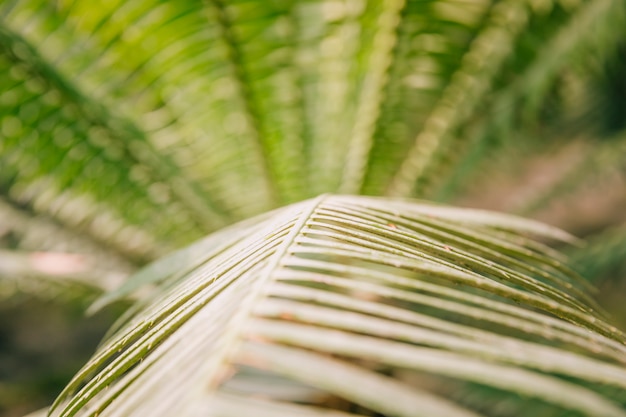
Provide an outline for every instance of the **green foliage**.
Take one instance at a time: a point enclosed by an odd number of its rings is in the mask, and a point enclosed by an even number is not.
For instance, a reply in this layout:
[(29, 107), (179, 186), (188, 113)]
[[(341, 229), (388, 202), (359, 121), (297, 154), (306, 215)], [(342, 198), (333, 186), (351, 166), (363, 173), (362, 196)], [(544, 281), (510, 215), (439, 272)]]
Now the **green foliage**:
[[(535, 223), (492, 213), (386, 199), (358, 197), (324, 196), (286, 207), (228, 230), (158, 262), (136, 278), (145, 285), (148, 274), (156, 288), (142, 299), (131, 317), (127, 315), (50, 409), (50, 416), (97, 415), (171, 415), (175, 413), (229, 416), (262, 415), (326, 415), (327, 399), (336, 395), (366, 410), (397, 416), (477, 416), (471, 407), (453, 402), (412, 383), (427, 374), (499, 389), (503, 397), (516, 392), (556, 410), (569, 410), (592, 416), (626, 416), (626, 412), (605, 387), (626, 388), (624, 336), (591, 307), (580, 278), (561, 263), (545, 246), (519, 233), (570, 240), (569, 235)], [(302, 386), (304, 398), (284, 398), (285, 392), (271, 389), (273, 383)], [(117, 297), (133, 289), (133, 280)], [(189, 255), (181, 265), (181, 254)]]
[[(626, 93), (623, 74), (626, 4), (623, 0), (174, 0), (7, 0), (0, 3), (0, 295), (4, 300), (24, 292), (46, 297), (106, 292), (93, 309), (123, 297), (140, 299), (57, 403), (55, 416), (92, 411), (171, 415), (178, 406), (213, 407), (215, 415), (320, 415), (312, 406), (337, 409), (328, 415), (423, 415), (623, 415), (615, 390), (623, 388), (623, 337), (610, 328), (590, 297), (593, 290), (566, 267), (562, 255), (522, 234), (545, 235), (546, 229), (519, 219), (420, 203), (334, 196), (302, 202), (324, 193), (431, 199), (520, 213), (549, 221), (581, 236), (597, 233), (590, 246), (573, 250), (578, 269), (596, 279), (617, 280), (623, 269), (625, 205)], [(225, 382), (268, 390), (268, 401), (225, 390)], [(170, 402), (136, 388), (135, 377), (157, 392), (172, 393)], [(178, 348), (217, 350), (218, 355), (184, 356)], [(420, 362), (418, 352), (434, 361), (446, 358), (435, 370)], [(612, 190), (610, 198), (589, 193), (600, 184)], [(525, 185), (519, 177), (547, 177), (547, 181)], [(303, 317), (280, 316), (283, 307), (293, 308)], [(161, 372), (177, 376), (164, 381), (149, 379)], [(336, 383), (323, 374), (332, 371), (346, 379)], [(201, 386), (174, 384), (187, 376)], [(589, 215), (588, 200), (601, 219)], [(192, 330), (211, 322), (209, 331)], [(130, 280), (125, 278), (154, 259)]]

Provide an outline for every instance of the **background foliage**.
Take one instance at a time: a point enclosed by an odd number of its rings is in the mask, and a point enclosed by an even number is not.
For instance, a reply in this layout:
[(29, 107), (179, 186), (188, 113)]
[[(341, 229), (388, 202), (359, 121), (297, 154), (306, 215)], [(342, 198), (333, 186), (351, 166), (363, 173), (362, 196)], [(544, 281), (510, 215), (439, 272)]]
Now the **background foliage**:
[[(6, 0), (0, 3), (0, 288), (3, 314), (0, 401), (8, 415), (46, 404), (84, 360), (64, 358), (63, 351), (79, 348), (63, 345), (80, 312), (100, 291), (115, 288), (135, 268), (216, 229), (264, 211), (325, 192), (428, 198), (459, 205), (497, 209), (542, 219), (590, 240), (585, 248), (571, 250), (581, 272), (605, 288), (600, 300), (624, 324), (626, 319), (618, 298), (624, 293), (626, 196), (625, 67), (626, 5), (619, 0), (251, 1), (84, 1)], [(86, 326), (89, 352), (104, 326), (117, 314), (113, 311), (93, 318), (93, 326)], [(39, 374), (26, 364), (44, 361), (57, 371)]]

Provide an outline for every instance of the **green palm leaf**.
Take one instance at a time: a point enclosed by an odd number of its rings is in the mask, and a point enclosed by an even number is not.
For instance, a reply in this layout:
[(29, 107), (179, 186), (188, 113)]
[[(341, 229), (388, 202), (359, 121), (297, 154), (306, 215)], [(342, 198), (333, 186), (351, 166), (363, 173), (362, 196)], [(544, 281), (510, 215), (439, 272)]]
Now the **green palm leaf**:
[[(329, 410), (328, 398), (339, 397), (362, 410), (401, 416), (477, 416), (469, 405), (447, 399), (444, 392), (433, 392), (418, 382), (427, 376), (474, 383), (527, 398), (560, 410), (595, 416), (625, 416), (626, 412), (616, 400), (604, 394), (603, 387), (626, 389), (624, 336), (575, 293), (580, 279), (531, 236), (570, 241), (569, 235), (540, 224), (503, 215), (397, 200), (328, 195), (289, 206), (232, 228), (165, 259), (137, 275), (136, 280), (157, 285), (152, 292), (144, 295), (135, 314), (126, 317), (50, 408), (52, 416), (94, 415), (163, 415), (199, 413), (224, 416), (259, 415), (362, 415)], [(303, 386), (298, 398), (284, 398), (270, 387), (288, 381)], [(135, 289), (132, 281), (117, 296), (126, 296)]]
[[(110, 331), (97, 353), (59, 397), (50, 415), (171, 415), (175, 413), (232, 416), (398, 415), (402, 416), (625, 415), (624, 338), (593, 299), (594, 288), (566, 265), (567, 258), (549, 246), (553, 241), (581, 246), (578, 240), (554, 228), (509, 216), (409, 200), (364, 198), (318, 194), (335, 193), (452, 199), (469, 187), (479, 201), (489, 190), (476, 176), (499, 177), (528, 164), (527, 158), (575, 135), (586, 155), (548, 188), (537, 190), (516, 205), (532, 213), (573, 190), (579, 193), (592, 175), (603, 181), (624, 167), (622, 58), (626, 10), (624, 0), (274, 0), (86, 1), (6, 0), (0, 8), (0, 288), (17, 288), (28, 278), (65, 287), (77, 280), (101, 291), (140, 266), (159, 258), (92, 305), (91, 312), (125, 297), (137, 301)], [(624, 231), (613, 224), (587, 248), (575, 249), (582, 271), (607, 273), (623, 263)], [(61, 277), (33, 263), (39, 252), (75, 252), (94, 263), (89, 268)], [(506, 186), (496, 194), (516, 195), (518, 188)]]
[[(32, 0), (0, 4), (0, 69), (2, 73), (0, 183), (3, 197), (53, 219), (143, 262), (226, 225), (279, 206), (327, 192), (432, 196), (444, 185), (483, 162), (488, 138), (533, 135), (522, 121), (536, 119), (544, 109), (540, 104), (591, 48), (599, 61), (616, 55), (626, 10), (620, 0), (567, 1), (416, 1), (274, 2), (265, 6), (250, 1), (232, 2), (187, 0), (175, 4), (156, 1), (98, 3)], [(576, 74), (578, 83), (589, 83), (588, 77)], [(553, 111), (559, 115), (566, 107), (563, 103)], [(465, 161), (461, 171), (455, 162)]]

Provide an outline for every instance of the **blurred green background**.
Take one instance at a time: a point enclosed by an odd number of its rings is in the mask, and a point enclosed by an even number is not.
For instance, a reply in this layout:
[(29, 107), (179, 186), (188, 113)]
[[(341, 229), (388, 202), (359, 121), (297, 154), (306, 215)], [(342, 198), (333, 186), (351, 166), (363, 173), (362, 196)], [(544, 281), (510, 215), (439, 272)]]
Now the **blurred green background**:
[(75, 371), (85, 362), (106, 330), (125, 307), (121, 304), (87, 319), (82, 311), (103, 291), (114, 288), (141, 265), (223, 226), (275, 207), (326, 192), (412, 197), (521, 214), (564, 228), (588, 242), (583, 248), (565, 248), (580, 272), (599, 286), (598, 300), (626, 330), (626, 49), (626, 4), (621, 0), (479, 0), (173, 1), (2, 0), (0, 10), (0, 416), (18, 416), (49, 404)]

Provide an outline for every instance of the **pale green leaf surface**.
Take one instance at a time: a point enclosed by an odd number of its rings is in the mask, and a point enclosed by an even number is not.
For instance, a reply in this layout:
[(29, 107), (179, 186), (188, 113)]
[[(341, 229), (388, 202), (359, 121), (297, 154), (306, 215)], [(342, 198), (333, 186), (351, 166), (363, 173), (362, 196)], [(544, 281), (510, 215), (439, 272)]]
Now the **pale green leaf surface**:
[(100, 298), (89, 308), (88, 313), (94, 313), (111, 303), (129, 296), (137, 289), (151, 284), (156, 285), (173, 276), (180, 276), (197, 267), (207, 260), (212, 258), (229, 247), (235, 244), (245, 236), (256, 231), (256, 224), (273, 213), (268, 213), (250, 220), (241, 222), (234, 226), (225, 228), (185, 248), (172, 253), (150, 264), (135, 274), (125, 282), (125, 284), (114, 291), (110, 291)]
[[(262, 344), (251, 344), (245, 346), (240, 359), (243, 363), (256, 364), (289, 376), (296, 380), (301, 380), (315, 386), (323, 387), (329, 391), (381, 413), (406, 417), (414, 416), (451, 415), (462, 417), (477, 417), (475, 413), (461, 408), (441, 398), (408, 387), (391, 379), (346, 363), (328, 358), (321, 354), (308, 352), (298, 349), (280, 346), (269, 347)], [(302, 363), (311, 365), (306, 372), (302, 372)]]
[[(593, 108), (593, 126), (602, 125), (610, 98), (620, 97), (620, 80), (608, 80), (613, 92), (598, 92), (587, 71), (619, 58), (626, 12), (623, 0), (341, 0), (337, 1), (159, 0), (12, 0), (0, 2), (0, 198), (29, 216), (29, 223), (45, 218), (55, 224), (23, 251), (64, 244), (81, 233), (98, 258), (140, 265), (234, 221), (325, 192), (430, 196), (436, 184), (471, 180), (464, 176), (501, 143), (536, 141), (549, 144), (574, 111)], [(580, 243), (559, 229), (505, 215), (452, 208), (424, 202), (331, 196), (285, 208), (228, 228), (143, 269), (119, 289), (104, 296), (92, 309), (132, 296), (139, 299), (113, 327), (96, 354), (61, 395), (53, 415), (181, 415), (213, 411), (220, 415), (305, 413), (323, 416), (340, 396), (347, 414), (410, 414), (411, 392), (419, 392), (432, 414), (469, 415), (489, 412), (450, 395), (410, 385), (430, 372), (422, 364), (359, 360), (357, 332), (393, 345), (392, 353), (407, 347), (452, 353), (459, 363), (488, 363), (491, 375), (473, 383), (509, 393), (511, 403), (529, 402), (527, 410), (542, 410), (532, 397), (566, 413), (611, 416), (624, 400), (610, 394), (623, 386), (624, 338), (591, 298), (592, 288), (566, 265), (567, 259), (549, 246), (549, 242)], [(233, 387), (245, 377), (240, 353), (263, 342), (267, 360), (280, 359), (279, 351), (347, 372), (346, 380), (358, 376), (389, 394), (388, 403), (372, 403), (366, 391), (315, 379), (317, 398), (296, 406), (284, 398), (254, 399)], [(271, 343), (249, 326), (258, 322), (344, 333), (346, 356), (328, 358), (332, 345), (321, 345), (314, 351)], [(621, 167), (624, 154), (610, 143), (592, 156), (590, 166)], [(613, 266), (623, 251), (623, 240), (609, 235), (596, 260)], [(284, 363), (282, 380), (303, 380), (294, 361)], [(443, 379), (468, 382), (473, 375), (449, 369)], [(259, 363), (257, 371), (270, 380), (277, 376)], [(534, 131), (533, 121), (540, 121), (549, 131)], [(523, 388), (517, 377), (539, 384)], [(574, 386), (572, 402), (563, 390)], [(543, 194), (547, 203), (559, 192)], [(595, 245), (583, 261), (600, 251)]]
[[(436, 216), (436, 207), (403, 201), (327, 195), (287, 207), (242, 226), (216, 251), (209, 238), (191, 247), (187, 266), (180, 251), (169, 266), (173, 279), (154, 271), (156, 290), (141, 302), (134, 315), (123, 322), (52, 406), (50, 416), (92, 415), (106, 416), (208, 413), (223, 416), (251, 412), (250, 406), (229, 403), (228, 398), (253, 402), (249, 389), (238, 393), (236, 381), (252, 368), (261, 379), (264, 372), (313, 387), (310, 416), (326, 415), (325, 396), (337, 396), (366, 409), (390, 415), (427, 415), (472, 416), (480, 413), (394, 375), (396, 371), (473, 382), (591, 416), (625, 416), (619, 404), (596, 388), (601, 386), (626, 387), (624, 336), (565, 286), (544, 287), (529, 270), (514, 277), (495, 258), (466, 232), (469, 228), (477, 235), (504, 228), (513, 236), (524, 228), (531, 236), (539, 231), (555, 236), (554, 230), (538, 228), (536, 223), (514, 222), (508, 228), (504, 217), (483, 212), (462, 223), (460, 234), (473, 245), (452, 256), (429, 241), (431, 230), (410, 226), (422, 223), (423, 209)], [(277, 416), (302, 407), (266, 390), (270, 402), (260, 406), (264, 413), (277, 406)], [(443, 206), (438, 221), (452, 233), (458, 223)], [(547, 257), (517, 256), (513, 250), (508, 256), (540, 267)], [(558, 284), (561, 272), (545, 268), (543, 272)], [(406, 224), (393, 225), (392, 216), (407, 219)], [(203, 247), (208, 251), (203, 258), (197, 250)]]
[[(319, 408), (273, 402), (245, 397), (238, 396), (231, 394), (220, 393), (210, 399), (210, 403), (206, 407), (210, 411), (213, 416), (217, 417), (237, 415), (237, 416), (272, 417), (290, 417), (294, 416), (309, 417), (365, 417), (359, 414), (348, 413)], [(199, 406), (198, 414), (206, 411), (204, 407)]]
[(415, 347), (401, 343), (392, 343), (376, 338), (356, 335), (349, 333), (307, 328), (289, 323), (266, 322), (258, 320), (250, 324), (250, 332), (254, 335), (278, 342), (293, 344), (297, 346), (318, 349), (324, 352), (380, 362), (382, 364), (432, 372), (442, 375), (450, 376), (513, 391), (559, 404), (564, 407), (583, 412), (591, 415), (624, 416), (626, 412), (619, 406), (587, 389), (550, 377), (516, 368), (497, 365), (478, 359), (470, 359), (465, 355), (457, 355), (442, 351)]

